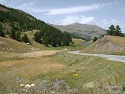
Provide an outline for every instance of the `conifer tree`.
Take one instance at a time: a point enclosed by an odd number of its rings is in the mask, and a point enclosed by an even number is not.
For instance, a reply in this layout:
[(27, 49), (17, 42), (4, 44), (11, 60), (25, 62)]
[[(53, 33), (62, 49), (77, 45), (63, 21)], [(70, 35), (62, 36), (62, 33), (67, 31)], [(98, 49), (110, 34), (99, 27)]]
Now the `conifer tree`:
[(20, 36), (21, 34), (18, 30), (15, 34), (15, 38), (17, 41), (21, 41), (21, 37)]
[(5, 37), (5, 33), (0, 29), (0, 35), (1, 37)]
[(27, 35), (25, 33), (22, 38), (23, 41), (27, 43), (29, 43), (29, 39)]
[(12, 29), (10, 32), (10, 37), (13, 39), (15, 39), (15, 31), (16, 33), (15, 29)]

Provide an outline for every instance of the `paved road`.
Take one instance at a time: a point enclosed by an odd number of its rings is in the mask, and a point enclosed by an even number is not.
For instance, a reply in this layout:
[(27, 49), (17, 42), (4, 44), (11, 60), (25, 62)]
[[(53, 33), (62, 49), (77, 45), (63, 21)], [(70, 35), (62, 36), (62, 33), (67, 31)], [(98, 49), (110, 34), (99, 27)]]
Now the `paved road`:
[(125, 56), (116, 55), (112, 55), (100, 54), (90, 54), (84, 53), (80, 53), (80, 51), (70, 51), (67, 53), (72, 54), (77, 54), (82, 55), (93, 56), (97, 56), (105, 58), (109, 60), (117, 61), (124, 62), (125, 64)]

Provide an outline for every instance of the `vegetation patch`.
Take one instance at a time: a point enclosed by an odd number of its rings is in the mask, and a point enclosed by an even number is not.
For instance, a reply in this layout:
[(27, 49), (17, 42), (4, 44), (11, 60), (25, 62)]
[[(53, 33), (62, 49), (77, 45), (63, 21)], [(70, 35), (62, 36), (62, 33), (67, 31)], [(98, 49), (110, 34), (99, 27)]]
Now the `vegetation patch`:
[[(30, 55), (20, 54), (18, 52), (18, 57), (17, 59), (17, 54), (8, 53), (10, 54), (5, 53), (2, 57), (3, 59), (8, 58), (8, 60), (2, 60), (0, 63), (0, 92), (3, 93), (28, 93), (32, 94), (34, 93), (41, 94), (48, 93), (46, 94), (56, 93), (75, 94), (92, 93), (96, 92), (97, 93), (103, 92), (103, 94), (112, 90), (114, 92), (120, 92), (124, 91), (125, 78), (124, 73), (125, 75), (125, 67), (124, 63), (117, 62), (106, 60), (102, 58), (89, 56), (85, 56), (75, 55), (69, 54), (64, 52), (57, 55), (52, 55), (53, 53), (52, 51), (48, 51), (38, 52), (37, 51), (33, 53), (27, 53)], [(29, 56), (32, 55), (32, 57), (26, 57)], [(118, 86), (118, 90), (116, 90), (117, 88)], [(11, 56), (12, 58), (9, 57)], [(20, 59), (18, 58), (21, 57)]]

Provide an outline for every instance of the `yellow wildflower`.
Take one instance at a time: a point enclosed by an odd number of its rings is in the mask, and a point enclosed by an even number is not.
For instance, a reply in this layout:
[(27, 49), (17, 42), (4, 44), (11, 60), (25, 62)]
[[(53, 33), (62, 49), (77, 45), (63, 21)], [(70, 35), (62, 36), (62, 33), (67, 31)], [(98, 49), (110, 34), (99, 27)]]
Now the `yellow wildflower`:
[(79, 75), (77, 73), (72, 75), (73, 77), (77, 77)]

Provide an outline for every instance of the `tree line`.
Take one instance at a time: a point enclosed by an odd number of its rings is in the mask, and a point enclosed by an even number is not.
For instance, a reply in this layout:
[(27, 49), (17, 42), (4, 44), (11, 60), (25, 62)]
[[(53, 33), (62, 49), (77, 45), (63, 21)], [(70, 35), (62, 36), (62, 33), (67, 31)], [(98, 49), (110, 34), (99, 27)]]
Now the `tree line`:
[[(111, 25), (107, 31), (107, 35), (115, 36), (119, 36), (124, 37), (124, 32), (123, 34), (119, 25), (116, 26), (116, 27), (113, 25)], [(99, 39), (96, 37), (94, 37), (93, 39), (93, 43), (94, 42)]]
[(10, 32), (4, 32), (4, 30), (2, 26), (0, 24), (0, 36), (2, 37), (6, 37), (6, 35), (7, 35), (11, 36), (9, 37), (20, 42), (23, 41), (27, 43), (29, 43), (29, 39), (27, 35), (25, 34), (21, 35), (23, 34), (19, 31), (16, 31), (13, 27)]
[(124, 35), (121, 30), (120, 26), (118, 24), (116, 27), (113, 25), (111, 25), (107, 31), (108, 36), (109, 35), (116, 36), (124, 36)]

